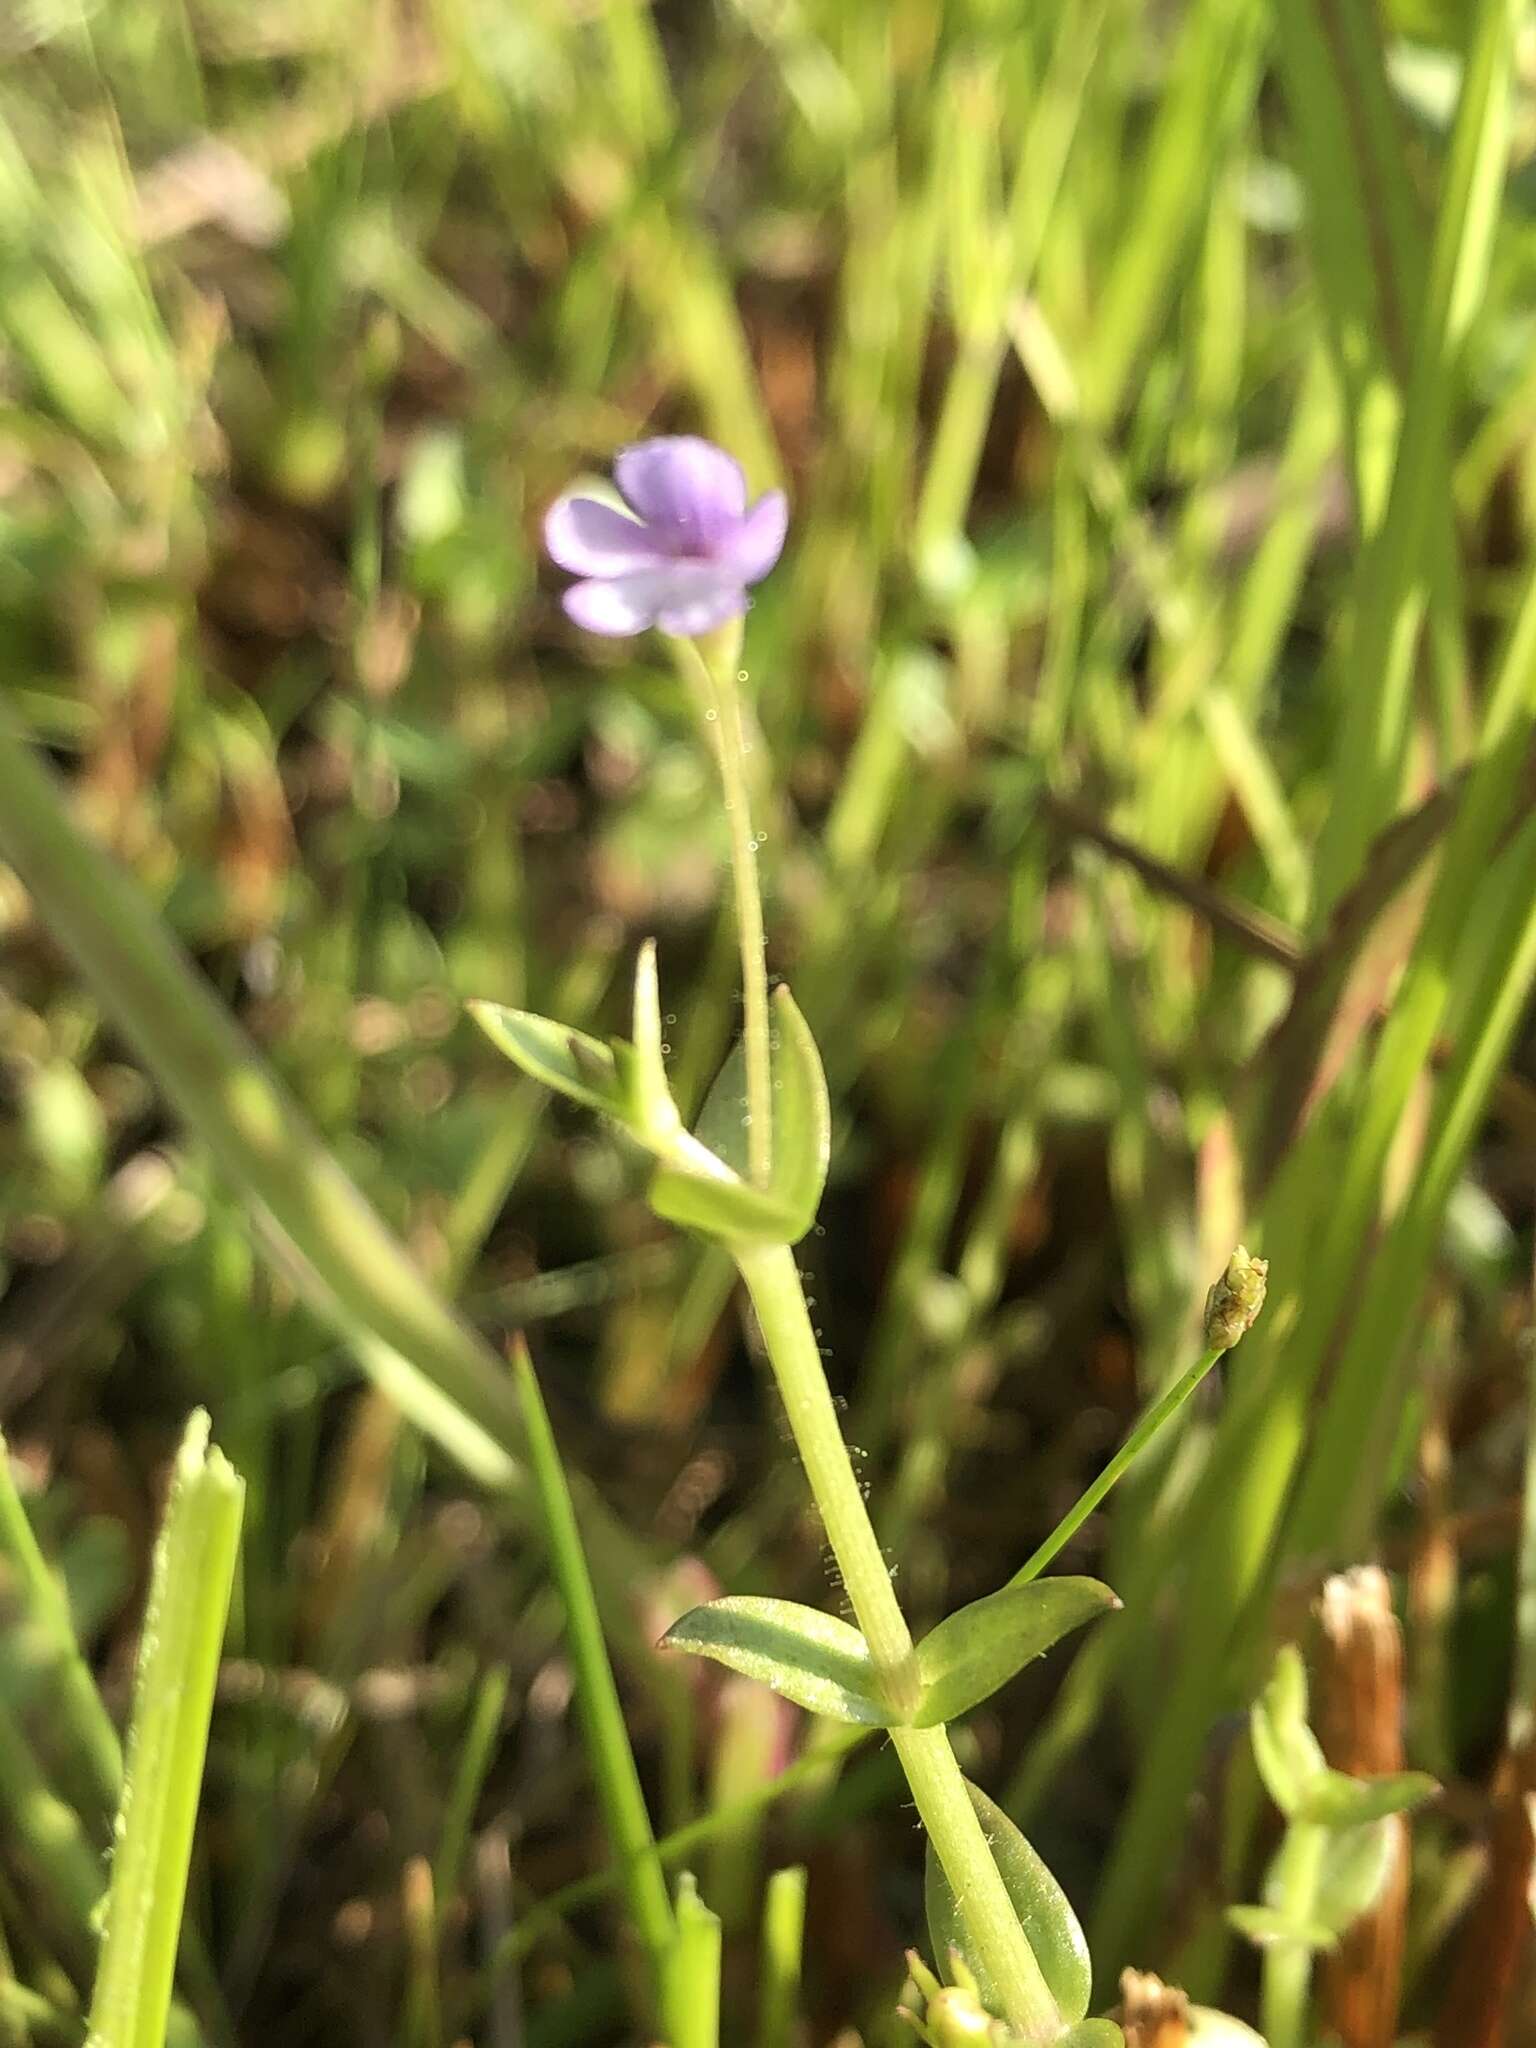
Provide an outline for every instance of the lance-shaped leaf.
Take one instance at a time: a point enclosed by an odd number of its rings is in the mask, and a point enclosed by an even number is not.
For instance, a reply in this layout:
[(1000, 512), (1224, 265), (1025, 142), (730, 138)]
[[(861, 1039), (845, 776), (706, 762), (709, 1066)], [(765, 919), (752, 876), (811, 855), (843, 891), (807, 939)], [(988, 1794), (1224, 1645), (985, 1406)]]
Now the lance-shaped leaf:
[(703, 1156), (696, 1165), (675, 1157), (660, 1164), (648, 1192), (652, 1208), (665, 1219), (731, 1242), (793, 1244), (810, 1229), (824, 1188), (830, 1151), (830, 1112), (823, 1069), (813, 1036), (786, 987), (774, 991), (772, 1174), (766, 1188), (753, 1187), (740, 1174), (745, 1096), (744, 1062), (734, 1053), (721, 1072), (701, 1114), (697, 1137), (689, 1141)]
[(1405, 1851), (1406, 1837), (1386, 1819), (1365, 1826), (1343, 1830), (1330, 1837), (1317, 1883), (1312, 1918), (1341, 1937), (1355, 1921), (1374, 1907), (1392, 1870), (1395, 1857)]
[[(1083, 2021), (1091, 1993), (1092, 1971), (1084, 1935), (1071, 1906), (1050, 1871), (1008, 1815), (980, 1789), (967, 1781), (967, 1789), (1018, 1919), (1065, 2025)], [(925, 1905), (934, 1954), (944, 1956), (953, 1948), (962, 1956), (975, 1978), (983, 2002), (990, 2010), (1001, 2010), (1001, 1998), (982, 1961), (972, 1950), (953, 1889), (930, 1844), (925, 1869)]]
[(1297, 1919), (1272, 1906), (1247, 1905), (1229, 1907), (1225, 1916), (1234, 1929), (1259, 1946), (1291, 1945), (1318, 1951), (1328, 1950), (1336, 1946), (1336, 1936), (1329, 1928), (1316, 1921)]
[(594, 1038), (542, 1016), (484, 1001), (471, 1001), (466, 1008), (495, 1045), (526, 1074), (584, 1106), (628, 1122), (630, 1112), (628, 1094), (613, 1049)]
[(1251, 1710), (1250, 1729), (1255, 1761), (1270, 1796), (1285, 1815), (1295, 1815), (1310, 1787), (1327, 1772), (1324, 1755), (1307, 1721), (1307, 1689), (1304, 1663), (1293, 1645), (1285, 1645), (1278, 1654), (1273, 1675)]
[(1120, 1604), (1112, 1589), (1088, 1577), (1063, 1577), (1036, 1581), (982, 1598), (947, 1617), (918, 1645), (917, 1658), (923, 1690), (913, 1724), (919, 1727), (937, 1726), (968, 1713), (1067, 1633)]
[(656, 948), (654, 939), (645, 940), (637, 957), (633, 999), (633, 1080), (636, 1127), (644, 1143), (657, 1153), (666, 1150), (681, 1129), (681, 1121), (667, 1081), (663, 1043)]
[(1305, 1788), (1295, 1810), (1296, 1819), (1333, 1828), (1350, 1828), (1364, 1825), (1410, 1809), (1428, 1800), (1440, 1789), (1434, 1777), (1411, 1771), (1364, 1780), (1326, 1768)]
[(766, 1685), (811, 1712), (857, 1725), (894, 1726), (898, 1719), (884, 1703), (865, 1640), (858, 1630), (838, 1617), (788, 1601), (758, 1596), (733, 1596), (692, 1609), (667, 1631), (660, 1645), (705, 1656)]

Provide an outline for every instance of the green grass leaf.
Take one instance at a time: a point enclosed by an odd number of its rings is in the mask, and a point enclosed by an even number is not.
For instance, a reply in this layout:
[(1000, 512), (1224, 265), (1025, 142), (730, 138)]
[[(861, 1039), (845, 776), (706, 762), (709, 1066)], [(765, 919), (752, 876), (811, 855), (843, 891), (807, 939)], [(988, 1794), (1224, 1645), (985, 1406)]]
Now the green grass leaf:
[(213, 1695), (236, 1563), (245, 1487), (221, 1454), (209, 1446), (209, 1418), (199, 1410), (187, 1426), (156, 1553), (141, 1645), (100, 1963), (91, 2004), (89, 2036), (94, 2048), (164, 2048)]
[(612, 1847), (624, 1873), (626, 1899), (637, 1930), (648, 1951), (656, 1991), (663, 2000), (675, 1930), (672, 1909), (606, 1646), (569, 1486), (533, 1367), (524, 1345), (514, 1347), (513, 1366), (528, 1441), (531, 1470), (542, 1513), (552, 1567), (565, 1611), (567, 1640), (576, 1675), (576, 1697), (590, 1762)]

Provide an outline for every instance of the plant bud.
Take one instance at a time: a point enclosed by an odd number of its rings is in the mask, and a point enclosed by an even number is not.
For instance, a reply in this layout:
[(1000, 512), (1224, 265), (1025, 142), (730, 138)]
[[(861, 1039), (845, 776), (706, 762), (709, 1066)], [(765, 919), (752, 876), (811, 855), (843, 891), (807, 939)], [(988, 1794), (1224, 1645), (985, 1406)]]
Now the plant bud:
[(1269, 1262), (1249, 1254), (1241, 1244), (1234, 1252), (1223, 1275), (1210, 1290), (1206, 1301), (1205, 1328), (1207, 1343), (1213, 1349), (1230, 1350), (1253, 1325), (1264, 1303)]

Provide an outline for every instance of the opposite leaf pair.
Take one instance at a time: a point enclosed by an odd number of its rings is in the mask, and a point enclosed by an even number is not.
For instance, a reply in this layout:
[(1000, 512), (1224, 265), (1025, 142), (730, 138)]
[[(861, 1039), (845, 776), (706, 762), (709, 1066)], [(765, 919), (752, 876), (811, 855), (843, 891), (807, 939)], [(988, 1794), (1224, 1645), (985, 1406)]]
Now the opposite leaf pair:
[(1393, 1844), (1386, 1822), (1429, 1799), (1440, 1788), (1431, 1776), (1413, 1772), (1361, 1779), (1331, 1769), (1308, 1722), (1306, 1672), (1298, 1650), (1288, 1645), (1280, 1651), (1271, 1680), (1252, 1708), (1250, 1723), (1254, 1757), (1266, 1788), (1289, 1824), (1266, 1880), (1263, 1905), (1232, 1907), (1227, 1917), (1237, 1929), (1263, 1948), (1285, 1943), (1312, 1951), (1331, 1950), (1354, 1921), (1371, 1909), (1388, 1874)]
[(637, 961), (633, 1009), (633, 1039), (602, 1041), (532, 1013), (479, 1001), (468, 1007), (492, 1041), (527, 1074), (563, 1095), (614, 1120), (658, 1162), (647, 1195), (653, 1210), (667, 1220), (730, 1245), (795, 1244), (811, 1227), (826, 1179), (830, 1152), (830, 1110), (820, 1056), (808, 1027), (786, 986), (774, 991), (772, 1172), (765, 1186), (752, 1185), (745, 1171), (745, 1071), (740, 1047), (728, 1059), (703, 1106), (696, 1134), (685, 1129), (666, 1078), (654, 940), (645, 942)]
[(840, 1618), (790, 1601), (756, 1596), (730, 1596), (689, 1611), (667, 1632), (662, 1646), (701, 1654), (765, 1684), (811, 1712), (856, 1725), (931, 1728), (964, 1716), (1067, 1633), (1120, 1603), (1109, 1587), (1087, 1577), (1062, 1577), (1006, 1589), (968, 1605), (938, 1624), (916, 1648), (917, 1684), (915, 1703), (906, 1711), (887, 1697), (861, 1631)]

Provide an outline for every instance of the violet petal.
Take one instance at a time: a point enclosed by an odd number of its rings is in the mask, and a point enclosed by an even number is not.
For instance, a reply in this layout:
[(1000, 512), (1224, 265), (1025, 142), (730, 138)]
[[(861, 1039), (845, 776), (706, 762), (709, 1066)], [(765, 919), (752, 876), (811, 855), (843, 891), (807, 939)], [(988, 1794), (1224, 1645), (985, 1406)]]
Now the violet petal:
[(550, 556), (560, 567), (584, 577), (613, 575), (655, 566), (666, 556), (666, 547), (658, 547), (645, 524), (591, 498), (568, 496), (557, 500), (547, 513), (544, 524), (545, 545)]
[(657, 529), (656, 537), (679, 553), (702, 555), (730, 534), (746, 509), (746, 487), (742, 472), (734, 460), (713, 444), (697, 436), (658, 437), (623, 449), (615, 458), (614, 473), (620, 492), (638, 515)]
[[(662, 566), (577, 583), (562, 595), (566, 614), (586, 630), (613, 637), (632, 636), (659, 622), (665, 630), (691, 634), (745, 610), (745, 593), (733, 572), (709, 563), (672, 561)], [(701, 618), (705, 624), (670, 624), (671, 620), (690, 621)]]
[(720, 551), (720, 558), (746, 583), (755, 583), (767, 575), (779, 558), (784, 544), (788, 521), (788, 501), (783, 491), (773, 490), (762, 495), (745, 515)]
[(677, 592), (658, 610), (657, 623), (664, 632), (683, 637), (691, 637), (705, 633), (746, 612), (749, 601), (740, 577), (723, 568), (709, 583), (702, 580), (692, 589)]

